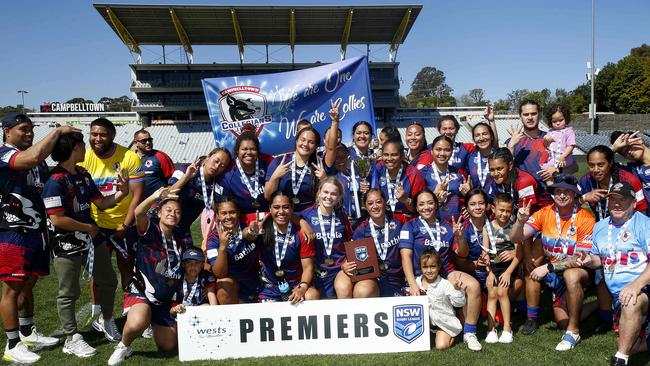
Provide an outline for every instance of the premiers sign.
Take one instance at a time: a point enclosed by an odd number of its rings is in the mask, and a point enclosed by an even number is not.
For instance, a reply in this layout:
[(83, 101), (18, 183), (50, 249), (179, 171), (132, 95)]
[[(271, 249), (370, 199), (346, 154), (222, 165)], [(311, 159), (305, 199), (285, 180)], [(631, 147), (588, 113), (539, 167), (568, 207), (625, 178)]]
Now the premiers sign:
[(181, 361), (252, 357), (316, 354), (353, 354), (422, 351), (430, 350), (428, 303), (426, 296), (307, 301), (294, 306), (287, 302), (218, 306), (206, 306), (188, 307), (187, 312), (178, 316), (179, 357)]

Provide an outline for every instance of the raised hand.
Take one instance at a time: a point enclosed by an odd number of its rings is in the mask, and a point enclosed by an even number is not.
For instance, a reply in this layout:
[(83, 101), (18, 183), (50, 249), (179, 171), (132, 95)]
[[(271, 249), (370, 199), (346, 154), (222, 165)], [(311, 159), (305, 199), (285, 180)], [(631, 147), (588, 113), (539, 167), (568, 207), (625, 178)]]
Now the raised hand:
[(329, 111), (329, 115), (332, 121), (339, 121), (339, 107), (342, 101), (340, 98), (335, 101), (331, 100), (331, 107)]
[(464, 228), (463, 221), (463, 216), (459, 214), (458, 220), (456, 220), (452, 217), (453, 228), (453, 232), (455, 236), (462, 236)]
[(465, 290), (467, 286), (465, 283), (464, 284), (459, 276), (458, 278), (453, 284), (454, 288), (457, 290)]
[(459, 189), (460, 193), (464, 195), (472, 189), (472, 183), (470, 178), (469, 175), (463, 178), (463, 182), (459, 185)]
[(507, 129), (507, 131), (511, 136), (510, 144), (513, 145), (517, 144), (521, 139), (523, 136), (522, 128), (523, 130), (523, 128), (520, 124), (516, 127), (512, 126)]
[(484, 113), (484, 117), (487, 121), (491, 122), (494, 121), (495, 117), (494, 116), (494, 110), (493, 106), (489, 105), (487, 105), (485, 110)]
[(123, 196), (127, 196), (129, 192), (129, 179), (127, 171), (123, 168), (118, 175), (115, 183), (116, 189), (116, 191), (121, 192), (122, 192)]
[(315, 170), (315, 174), (318, 179), (320, 180), (325, 179), (327, 175), (323, 165), (323, 159), (319, 158), (317, 160), (317, 164), (313, 163), (312, 164)]
[(185, 176), (186, 175), (190, 178), (191, 178), (195, 177), (198, 172), (200, 168), (201, 163), (201, 159), (197, 159), (188, 166), (185, 172)]
[(271, 179), (278, 179), (278, 180), (287, 174), (290, 170), (290, 168), (293, 163), (293, 161), (289, 161), (288, 163), (285, 163), (286, 157), (284, 154), (280, 162), (280, 163), (272, 174)]
[(395, 198), (399, 201), (400, 201), (406, 198), (406, 193), (404, 189), (403, 184), (399, 183), (396, 188), (395, 194)]
[(224, 248), (228, 246), (232, 237), (233, 233), (231, 230), (227, 230), (223, 227), (221, 223), (218, 224), (218, 229), (219, 243), (220, 247)]
[(531, 210), (532, 200), (530, 200), (522, 207), (520, 207), (517, 213), (517, 219), (521, 222), (525, 222), (529, 219), (531, 214)]

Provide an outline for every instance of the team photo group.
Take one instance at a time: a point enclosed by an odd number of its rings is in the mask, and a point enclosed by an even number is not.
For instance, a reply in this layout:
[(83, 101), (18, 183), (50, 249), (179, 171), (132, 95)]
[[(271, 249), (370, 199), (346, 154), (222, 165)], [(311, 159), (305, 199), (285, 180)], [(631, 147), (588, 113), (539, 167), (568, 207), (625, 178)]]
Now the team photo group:
[[(232, 149), (220, 146), (179, 169), (165, 152), (154, 149), (154, 136), (144, 128), (134, 133), (132, 150), (115, 142), (116, 126), (107, 118), (94, 119), (87, 136), (73, 126), (58, 126), (39, 141), (35, 141), (32, 120), (22, 113), (2, 120), (3, 142), (0, 151), (0, 279), (2, 283), (0, 314), (7, 339), (3, 359), (30, 364), (41, 358), (33, 349), (63, 344), (62, 352), (79, 357), (93, 357), (97, 351), (82, 337), (76, 315), (80, 294), (90, 286), (92, 327), (116, 346), (107, 363), (116, 366), (132, 354), (132, 345), (139, 337), (152, 338), (160, 350), (173, 356), (178, 346), (176, 317), (192, 306), (236, 304), (274, 302), (300, 303), (318, 300), (426, 295), (433, 344), (439, 351), (455, 346), (481, 352), (484, 343), (517, 343), (517, 337), (535, 337), (541, 308), (550, 308), (560, 331), (557, 345), (539, 345), (568, 353), (581, 342), (581, 321), (597, 312), (600, 332), (615, 331), (616, 352), (610, 365), (627, 365), (632, 354), (647, 351), (646, 323), (650, 289), (650, 218), (650, 149), (637, 131), (617, 131), (610, 136), (610, 145), (598, 145), (586, 152), (587, 172), (581, 176), (573, 151), (577, 144), (568, 107), (558, 104), (542, 110), (537, 102), (525, 99), (519, 106), (520, 125), (510, 130), (505, 145), (500, 145), (492, 107), (485, 108), (485, 121), (470, 124), (473, 143), (455, 141), (462, 124), (452, 115), (441, 116), (436, 127), (412, 122), (403, 133), (388, 124), (377, 132), (369, 121), (354, 121), (351, 146), (342, 145), (341, 102), (332, 101), (326, 116), (330, 127), (323, 135), (306, 119), (297, 124), (291, 152), (274, 156), (258, 139), (257, 126), (243, 124)], [(36, 279), (51, 273), (58, 281), (56, 308), (64, 338), (48, 337), (38, 331), (34, 311)], [(359, 264), (347, 254), (344, 243), (372, 237), (380, 271), (378, 278), (355, 280)], [(116, 297), (123, 296), (124, 325), (121, 330), (114, 320)], [(434, 127), (439, 131), (433, 141), (427, 141), (424, 130)], [(191, 228), (200, 224), (202, 243), (193, 238)], [(524, 325), (513, 331), (513, 316), (520, 316)], [(587, 291), (596, 294), (597, 301), (585, 302)], [(476, 331), (485, 322), (488, 334)], [(48, 157), (56, 166), (46, 166)]]

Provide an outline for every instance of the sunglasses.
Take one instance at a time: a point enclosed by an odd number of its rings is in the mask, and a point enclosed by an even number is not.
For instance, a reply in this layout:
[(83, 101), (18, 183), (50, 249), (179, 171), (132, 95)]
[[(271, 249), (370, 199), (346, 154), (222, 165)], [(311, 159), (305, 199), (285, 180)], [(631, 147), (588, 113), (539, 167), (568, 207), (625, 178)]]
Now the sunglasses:
[(144, 144), (149, 143), (153, 143), (153, 138), (147, 138), (145, 139), (137, 140), (137, 142)]

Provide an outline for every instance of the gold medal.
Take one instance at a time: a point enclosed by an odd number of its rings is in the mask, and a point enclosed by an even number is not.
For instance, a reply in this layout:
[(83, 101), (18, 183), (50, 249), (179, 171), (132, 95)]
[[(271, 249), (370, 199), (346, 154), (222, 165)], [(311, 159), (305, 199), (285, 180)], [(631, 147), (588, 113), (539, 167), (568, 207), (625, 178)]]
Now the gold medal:
[(388, 268), (388, 266), (386, 262), (381, 262), (379, 265), (380, 270), (382, 271), (386, 271)]
[(279, 278), (282, 277), (284, 277), (285, 273), (282, 269), (279, 269), (275, 271), (275, 276)]
[(298, 197), (294, 197), (293, 196), (292, 201), (294, 204), (298, 204), (300, 203), (300, 199)]
[(260, 206), (259, 202), (257, 202), (256, 200), (252, 202), (251, 206), (255, 209), (257, 210)]
[(330, 256), (328, 256), (325, 261), (325, 264), (329, 266), (333, 265), (334, 263), (334, 259)]

